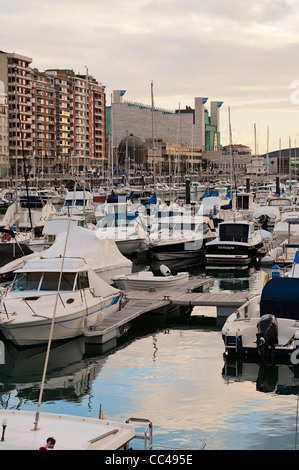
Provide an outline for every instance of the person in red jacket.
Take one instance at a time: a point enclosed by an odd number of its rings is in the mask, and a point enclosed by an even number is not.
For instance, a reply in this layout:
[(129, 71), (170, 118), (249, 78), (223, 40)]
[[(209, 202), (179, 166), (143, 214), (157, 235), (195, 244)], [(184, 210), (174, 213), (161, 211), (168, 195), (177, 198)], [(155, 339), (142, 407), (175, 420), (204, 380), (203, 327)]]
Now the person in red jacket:
[(44, 450), (53, 449), (55, 445), (56, 441), (53, 437), (49, 437), (46, 442), (46, 445), (39, 448), (39, 450)]

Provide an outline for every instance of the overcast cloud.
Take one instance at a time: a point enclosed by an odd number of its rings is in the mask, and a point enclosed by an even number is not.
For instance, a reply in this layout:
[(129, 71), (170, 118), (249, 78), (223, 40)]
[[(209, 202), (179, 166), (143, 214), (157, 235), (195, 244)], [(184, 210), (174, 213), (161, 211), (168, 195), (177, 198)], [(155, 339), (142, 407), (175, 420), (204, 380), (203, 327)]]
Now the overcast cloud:
[(9, 52), (17, 52), (33, 58), (32, 65), (41, 70), (57, 67), (72, 68), (77, 72), (84, 73), (87, 65), (89, 73), (106, 86), (108, 105), (113, 89), (127, 89), (125, 99), (150, 104), (150, 84), (153, 79), (155, 106), (172, 109), (194, 105), (194, 97), (201, 96), (224, 102), (221, 111), (222, 144), (228, 144), (228, 106), (231, 110), (233, 141), (251, 146), (254, 150), (254, 123), (257, 128), (257, 150), (261, 153), (266, 152), (266, 138), (268, 125), (270, 130), (270, 149), (277, 149), (280, 137), (284, 148), (289, 145), (289, 137), (299, 145), (299, 105), (291, 102), (291, 83), (299, 78), (298, 52), (299, 40), (298, 24), (299, 14), (299, 0), (225, 0), (113, 0), (107, 1), (93, 0), (9, 1), (0, 0), (0, 49)]

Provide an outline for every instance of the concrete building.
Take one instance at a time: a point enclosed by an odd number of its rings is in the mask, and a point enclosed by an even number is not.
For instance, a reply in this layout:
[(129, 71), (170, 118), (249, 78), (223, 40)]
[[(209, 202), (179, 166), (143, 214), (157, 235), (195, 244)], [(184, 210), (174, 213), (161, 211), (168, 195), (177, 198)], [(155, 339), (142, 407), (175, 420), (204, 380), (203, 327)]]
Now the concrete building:
[(8, 131), (8, 110), (7, 97), (3, 90), (4, 90), (4, 86), (0, 82), (0, 177), (4, 176), (8, 176), (10, 168), (9, 159)]
[(31, 72), (30, 64), (32, 60), (31, 58), (14, 53), (6, 53), (0, 50), (0, 79), (4, 87), (4, 92), (7, 96), (8, 110), (8, 126), (9, 130), (8, 135), (9, 151), (10, 165), (13, 173), (15, 174), (16, 163), (18, 166), (18, 172), (22, 171), (22, 163), (23, 151), (25, 157), (30, 157), (33, 152), (32, 127), (32, 101)]
[(115, 90), (113, 93), (113, 99), (110, 107), (107, 107), (107, 132), (108, 138), (112, 137), (113, 146), (117, 147), (122, 139), (128, 134), (133, 134), (139, 137), (143, 141), (152, 139), (152, 142), (157, 139), (167, 140), (172, 145), (184, 145), (190, 147), (200, 147), (203, 153), (208, 152), (220, 151), (220, 122), (219, 113), (222, 102), (218, 101), (211, 102), (210, 109), (210, 115), (205, 106), (208, 98), (198, 97), (194, 98), (194, 108), (188, 107), (173, 111), (145, 105), (140, 103), (124, 101), (125, 90)]
[[(87, 169), (97, 170), (104, 166), (106, 150), (105, 127), (106, 123), (105, 108), (106, 103), (104, 87), (91, 76), (75, 74), (73, 70), (50, 69), (42, 72), (30, 66), (32, 59), (15, 53), (7, 53), (0, 50), (0, 93), (5, 95), (7, 100), (6, 107), (0, 106), (1, 121), (0, 134), (2, 145), (8, 140), (8, 151), (10, 162), (10, 176), (16, 175), (16, 170), (23, 177), (23, 154), (26, 159), (28, 169), (32, 175), (43, 175), (59, 171), (82, 171), (85, 163)], [(6, 120), (4, 111), (8, 111)]]
[(32, 130), (33, 152), (28, 161), (28, 165), (30, 165), (30, 172), (34, 177), (55, 171), (56, 159), (56, 97), (54, 79), (50, 74), (33, 69), (32, 74)]
[(75, 74), (73, 70), (50, 69), (46, 73), (51, 73), (55, 79), (56, 101), (56, 131), (57, 145), (56, 149), (59, 166), (59, 170), (66, 169), (72, 172), (83, 171), (85, 163), (87, 169), (96, 170), (103, 167), (105, 162), (105, 107), (106, 101), (104, 87), (95, 80), (92, 76), (88, 75)]

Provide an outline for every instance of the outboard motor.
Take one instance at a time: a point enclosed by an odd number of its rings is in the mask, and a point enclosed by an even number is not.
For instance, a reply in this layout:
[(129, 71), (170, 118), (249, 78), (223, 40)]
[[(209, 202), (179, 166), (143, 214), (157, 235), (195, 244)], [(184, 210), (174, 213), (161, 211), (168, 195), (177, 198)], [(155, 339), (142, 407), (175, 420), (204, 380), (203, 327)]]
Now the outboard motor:
[(257, 346), (258, 352), (261, 357), (272, 356), (275, 354), (275, 347), (278, 343), (278, 325), (276, 317), (273, 315), (267, 314), (262, 316), (257, 326)]

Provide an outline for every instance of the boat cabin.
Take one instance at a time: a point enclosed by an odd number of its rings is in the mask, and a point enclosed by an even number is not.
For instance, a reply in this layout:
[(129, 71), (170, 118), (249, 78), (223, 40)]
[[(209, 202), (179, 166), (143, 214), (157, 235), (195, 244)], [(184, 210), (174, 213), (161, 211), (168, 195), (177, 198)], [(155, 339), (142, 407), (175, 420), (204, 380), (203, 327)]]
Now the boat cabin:
[(219, 231), (219, 240), (222, 242), (226, 241), (233, 242), (239, 242), (248, 243), (251, 235), (251, 229), (252, 223), (248, 223), (241, 221), (236, 222), (230, 221), (232, 222), (223, 222), (218, 225)]
[[(59, 282), (60, 272), (42, 272), (26, 271), (24, 272), (17, 272), (11, 287), (10, 291), (13, 292), (36, 291), (57, 291)], [(63, 272), (62, 274), (60, 286), (60, 291), (70, 291), (84, 289), (89, 287), (88, 273), (86, 272)]]
[(253, 206), (253, 194), (243, 192), (245, 193), (237, 193), (235, 196), (236, 199), (235, 200), (236, 210), (252, 210)]

